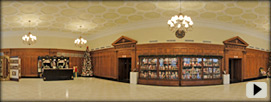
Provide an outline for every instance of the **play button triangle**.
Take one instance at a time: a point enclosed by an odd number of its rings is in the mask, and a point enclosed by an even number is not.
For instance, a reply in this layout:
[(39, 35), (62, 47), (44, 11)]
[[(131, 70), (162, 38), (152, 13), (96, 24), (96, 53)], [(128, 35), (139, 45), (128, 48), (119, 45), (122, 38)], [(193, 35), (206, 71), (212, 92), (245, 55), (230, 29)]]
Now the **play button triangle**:
[(254, 84), (254, 95), (256, 95), (259, 91), (263, 90), (261, 88)]

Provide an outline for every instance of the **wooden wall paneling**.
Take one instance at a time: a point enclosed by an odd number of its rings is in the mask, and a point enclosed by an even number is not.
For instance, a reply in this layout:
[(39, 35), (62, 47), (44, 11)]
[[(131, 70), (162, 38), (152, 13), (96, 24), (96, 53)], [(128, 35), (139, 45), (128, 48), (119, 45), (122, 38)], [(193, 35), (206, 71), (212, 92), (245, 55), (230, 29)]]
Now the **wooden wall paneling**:
[[(9, 56), (17, 56), (21, 58), (21, 63), (22, 77), (37, 77), (37, 60), (38, 56), (44, 56), (48, 55), (53, 56), (57, 54), (57, 52), (61, 52), (78, 53), (82, 54), (85, 52), (83, 51), (65, 50), (59, 49), (55, 49), (37, 48), (12, 48), (10, 49), (1, 49), (1, 51), (3, 51), (8, 52)], [(73, 60), (74, 62), (75, 60), (74, 65), (77, 65), (79, 67), (79, 71), (81, 71), (81, 69), (80, 69), (82, 64), (80, 62), (81, 59), (79, 58), (75, 58), (77, 59), (72, 59), (71, 63), (74, 63), (72, 62)]]
[[(222, 68), (221, 73), (222, 71), (222, 74), (225, 69), (228, 73), (228, 58), (233, 58), (237, 55), (238, 57), (242, 58), (243, 63), (246, 64), (243, 70), (243, 79), (254, 78), (258, 77), (259, 73), (258, 72), (258, 67), (262, 66), (265, 68), (267, 61), (264, 59), (269, 57), (265, 57), (266, 52), (262, 51), (256, 51), (248, 49), (246, 55), (241, 51), (242, 52), (232, 51), (224, 51), (224, 45), (209, 44), (191, 43), (157, 43), (153, 44), (137, 44), (134, 53), (127, 51), (132, 49), (118, 50), (117, 52), (112, 48), (105, 49), (101, 50), (92, 51), (94, 67), (94, 74), (97, 76), (106, 77), (110, 78), (117, 79), (118, 75), (118, 57), (122, 57), (122, 55), (130, 56), (136, 58), (131, 62), (134, 62), (133, 66), (138, 69), (140, 65), (136, 64), (140, 62), (138, 56), (141, 55), (189, 55), (187, 54), (196, 55), (214, 55), (223, 56), (222, 61), (221, 59)], [(229, 54), (227, 56), (223, 55), (225, 54)], [(263, 53), (265, 54), (260, 54), (258, 53)], [(261, 55), (263, 57), (258, 57)]]
[(245, 78), (246, 79), (255, 78), (259, 77), (259, 69), (260, 67), (264, 68), (265, 71), (267, 71), (268, 59), (268, 52), (251, 49), (248, 49), (247, 52), (246, 68), (245, 75), (246, 73)]
[[(30, 64), (29, 63), (30, 67), (29, 65), (31, 73), (30, 74), (29, 76), (37, 77), (38, 73), (38, 63), (37, 65), (38, 61), (38, 57), (36, 56), (31, 56), (31, 61), (29, 62)], [(36, 64), (33, 64), (34, 63)]]

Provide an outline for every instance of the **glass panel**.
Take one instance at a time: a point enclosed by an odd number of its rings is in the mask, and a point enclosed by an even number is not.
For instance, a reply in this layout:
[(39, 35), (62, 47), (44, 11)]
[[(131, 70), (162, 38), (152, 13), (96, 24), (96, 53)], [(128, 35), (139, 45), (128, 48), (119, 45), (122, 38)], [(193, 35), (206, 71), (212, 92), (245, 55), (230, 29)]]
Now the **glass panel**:
[(157, 63), (157, 59), (155, 58), (142, 58), (140, 68), (140, 78), (157, 78), (157, 68), (156, 70)]
[(178, 70), (178, 62), (177, 58), (169, 58), (169, 70)]
[(202, 58), (192, 58), (192, 70), (191, 68), (192, 79), (202, 79), (201, 77), (202, 69), (201, 71), (202, 66), (201, 62), (202, 64)]
[(159, 70), (166, 70), (166, 68), (167, 64), (164, 63), (165, 61), (164, 62), (165, 58), (160, 58), (159, 61)]
[(184, 66), (182, 71), (183, 77), (182, 75), (182, 79), (202, 79), (201, 75), (202, 71), (202, 58), (184, 58), (183, 61), (184, 61), (183, 66)]
[(179, 69), (178, 63), (178, 59), (176, 58), (169, 58), (169, 66), (168, 77), (166, 78), (171, 79), (178, 79), (178, 67)]
[(182, 79), (192, 79), (191, 72), (192, 66), (191, 62), (191, 58), (184, 58), (183, 61), (183, 66), (182, 75)]
[(147, 78), (147, 74), (148, 75), (146, 70), (144, 71), (140, 71), (140, 78)]
[(212, 78), (212, 59), (207, 58), (203, 58), (203, 66), (204, 64), (203, 73), (203, 77), (204, 79), (208, 79)]
[(157, 71), (155, 70), (156, 71), (151, 70), (147, 73), (149, 73), (149, 78), (154, 79), (152, 78), (157, 78)]
[(168, 68), (168, 58), (159, 58), (159, 79), (167, 79), (168, 77), (168, 72), (166, 71)]
[(177, 58), (159, 58), (159, 79), (178, 79), (178, 62)]
[(157, 59), (155, 58), (149, 58), (148, 63), (148, 71), (149, 69), (148, 74), (149, 77), (148, 78), (154, 79), (152, 78), (157, 78), (157, 71), (156, 67), (157, 63)]
[(213, 78), (221, 78), (220, 70), (219, 61), (218, 59), (213, 59), (213, 67), (214, 65), (213, 70)]

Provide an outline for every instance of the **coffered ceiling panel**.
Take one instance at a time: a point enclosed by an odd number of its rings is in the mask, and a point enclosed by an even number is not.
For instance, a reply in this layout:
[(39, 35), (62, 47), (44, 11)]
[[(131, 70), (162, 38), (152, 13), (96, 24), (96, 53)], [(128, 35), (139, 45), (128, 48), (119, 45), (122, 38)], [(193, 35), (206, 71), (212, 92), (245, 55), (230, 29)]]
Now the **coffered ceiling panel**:
[[(83, 26), (82, 29), (85, 35), (95, 35), (95, 33), (125, 24), (159, 19), (168, 19), (172, 16), (181, 12), (184, 14), (191, 16), (192, 19), (203, 20), (207, 20), (228, 23), (257, 30), (266, 34), (268, 34), (270, 26), (269, 21), (269, 15), (270, 9), (268, 1), (217, 1), (213, 2), (203, 1), (130, 1), (2, 1), (2, 31), (7, 31), (26, 30), (28, 27), (28, 20), (32, 20), (31, 27), (40, 30), (49, 30), (79, 33), (79, 26)], [(167, 27), (166, 21), (162, 26)]]

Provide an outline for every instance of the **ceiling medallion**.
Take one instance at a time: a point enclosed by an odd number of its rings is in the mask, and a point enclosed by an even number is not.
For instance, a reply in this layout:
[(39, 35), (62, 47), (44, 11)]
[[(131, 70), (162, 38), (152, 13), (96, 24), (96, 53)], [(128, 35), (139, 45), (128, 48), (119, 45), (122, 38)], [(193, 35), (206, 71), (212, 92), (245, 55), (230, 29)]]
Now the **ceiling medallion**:
[(172, 16), (170, 20), (168, 20), (167, 24), (168, 24), (171, 31), (175, 32), (176, 37), (179, 38), (183, 38), (185, 35), (185, 33), (191, 30), (192, 30), (192, 28), (193, 22), (189, 16), (185, 15), (184, 16), (181, 12), (180, 14), (173, 16)]
[[(29, 33), (23, 36), (22, 39), (24, 44), (31, 45), (36, 43), (37, 37), (32, 34), (31, 33), (30, 31)], [(30, 22), (31, 22), (29, 19), (28, 23), (29, 21), (29, 30), (30, 28)]]
[[(75, 45), (76, 46), (81, 48), (81, 47), (86, 45), (87, 41), (88, 40), (86, 40), (80, 36), (79, 38), (78, 38), (74, 41)], [(81, 31), (81, 27), (83, 26), (80, 26), (80, 33)]]

